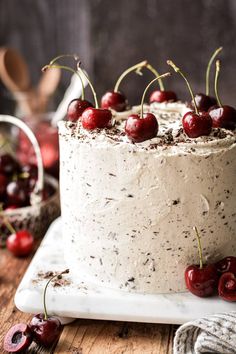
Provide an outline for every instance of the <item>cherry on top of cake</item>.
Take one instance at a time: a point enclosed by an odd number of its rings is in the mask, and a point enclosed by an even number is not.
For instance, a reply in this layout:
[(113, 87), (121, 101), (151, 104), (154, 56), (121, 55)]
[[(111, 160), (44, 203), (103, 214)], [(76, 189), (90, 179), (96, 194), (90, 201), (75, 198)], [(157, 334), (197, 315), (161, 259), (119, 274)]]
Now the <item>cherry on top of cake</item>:
[(117, 112), (123, 112), (129, 109), (128, 100), (127, 98), (119, 89), (121, 83), (126, 76), (133, 71), (140, 75), (143, 68), (147, 69), (153, 73), (155, 77), (159, 77), (158, 81), (160, 89), (153, 91), (149, 99), (149, 103), (158, 102), (160, 103), (165, 102), (177, 102), (177, 95), (172, 91), (166, 91), (162, 80), (158, 72), (149, 62), (145, 60), (127, 69), (121, 74), (116, 83), (112, 91), (108, 91), (102, 96), (101, 103), (101, 108), (109, 108), (114, 110)]
[(195, 112), (191, 111), (187, 112), (183, 117), (182, 122), (184, 131), (189, 138), (197, 138), (201, 136), (207, 136), (211, 133), (212, 127), (212, 120), (210, 116), (207, 112), (203, 111), (199, 111), (197, 107), (194, 95), (190, 84), (186, 77), (186, 76), (171, 60), (167, 60), (167, 64), (171, 66), (174, 70), (176, 72), (182, 76), (186, 83), (194, 104), (194, 106)]
[(128, 117), (125, 124), (125, 132), (127, 136), (131, 141), (136, 142), (142, 142), (153, 138), (157, 136), (158, 130), (158, 122), (155, 115), (149, 112), (144, 114), (143, 108), (145, 96), (149, 88), (154, 82), (170, 75), (170, 72), (162, 75), (158, 76), (149, 83), (146, 87), (143, 93), (141, 101), (141, 110), (140, 115), (137, 114), (133, 114)]
[[(210, 73), (212, 65), (215, 59), (220, 53), (224, 47), (220, 47), (215, 50), (210, 58), (206, 68), (205, 81), (206, 86), (205, 93), (199, 93), (195, 94), (194, 99), (195, 97), (195, 103), (199, 111), (208, 111), (209, 108), (217, 104), (216, 98), (211, 96), (210, 95)], [(194, 109), (195, 107), (193, 99), (190, 103), (190, 108)]]
[[(166, 133), (168, 143), (189, 142), (189, 139), (196, 139), (202, 137), (209, 137), (210, 142), (215, 136), (222, 138), (223, 134), (230, 135), (226, 133), (219, 134), (212, 130), (212, 127), (235, 129), (235, 122), (234, 109), (228, 106), (222, 106), (218, 98), (217, 85), (219, 69), (216, 71), (215, 86), (216, 94), (219, 106), (208, 112), (202, 111), (198, 109), (196, 100), (189, 83), (186, 77), (174, 63), (168, 60), (168, 64), (178, 73), (184, 78), (191, 95), (195, 111), (186, 110), (181, 122), (181, 118), (177, 113), (173, 120), (171, 115), (166, 117), (157, 109), (163, 105), (154, 101), (150, 106), (145, 106), (145, 113), (144, 110), (144, 98), (147, 90), (153, 82), (158, 81), (160, 87), (160, 91), (165, 92), (164, 87), (161, 79), (167, 75), (160, 76), (154, 68), (146, 61), (141, 62), (126, 70), (119, 78), (113, 92), (119, 92), (119, 86), (121, 82), (130, 72), (135, 71), (139, 72), (145, 67), (153, 73), (155, 77), (147, 87), (144, 92), (140, 110), (141, 112), (140, 116), (131, 110), (131, 112), (127, 110), (128, 106), (126, 104), (126, 110), (122, 112), (117, 112), (110, 108), (101, 108), (99, 107), (96, 93), (90, 79), (81, 67), (81, 64), (76, 56), (77, 66), (77, 71), (71, 68), (57, 63), (63, 56), (59, 56), (51, 61), (43, 70), (50, 68), (59, 67), (77, 74), (81, 82), (82, 90), (81, 98), (74, 99), (69, 105), (68, 109), (67, 120), (74, 122), (82, 129), (92, 132), (93, 130), (97, 134), (101, 134), (101, 130), (105, 129), (104, 132), (108, 135), (117, 135), (118, 140), (122, 137), (122, 142), (125, 136), (133, 143), (139, 143), (156, 138), (160, 138), (158, 144), (166, 140)], [(94, 96), (94, 105), (85, 99), (83, 80), (85, 77)], [(122, 125), (116, 118), (120, 115), (126, 119), (126, 123)], [(165, 106), (172, 105), (177, 107), (180, 102), (164, 103)], [(102, 100), (104, 104), (103, 107), (108, 107), (107, 100)], [(219, 119), (213, 118), (218, 114)], [(172, 134), (173, 139), (169, 139)], [(176, 141), (175, 137), (179, 138)]]
[(212, 119), (213, 127), (219, 128), (223, 128), (231, 130), (234, 130), (236, 127), (236, 112), (235, 108), (232, 107), (227, 105), (222, 105), (221, 99), (220, 99), (218, 91), (218, 80), (220, 69), (220, 62), (218, 59), (216, 62), (215, 83), (215, 93), (218, 105), (212, 106), (208, 111), (209, 114)]

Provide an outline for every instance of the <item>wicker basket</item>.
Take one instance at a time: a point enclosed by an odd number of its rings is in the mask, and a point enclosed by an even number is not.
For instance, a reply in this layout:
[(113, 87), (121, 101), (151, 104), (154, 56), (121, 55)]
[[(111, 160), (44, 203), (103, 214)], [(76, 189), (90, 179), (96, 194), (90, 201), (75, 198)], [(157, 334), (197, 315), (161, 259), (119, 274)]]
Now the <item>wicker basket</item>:
[[(50, 176), (44, 176), (43, 163), (39, 145), (35, 136), (28, 126), (23, 122), (17, 118), (5, 115), (0, 115), (0, 122), (3, 122), (12, 124), (23, 130), (31, 142), (34, 148), (37, 160), (38, 172), (38, 179), (32, 192), (30, 198), (30, 206), (10, 210), (6, 210), (0, 213), (0, 221), (1, 245), (3, 246), (6, 238), (9, 234), (9, 231), (4, 224), (4, 219), (7, 219), (11, 223), (15, 230), (26, 229), (30, 231), (35, 238), (43, 237), (51, 222), (60, 215), (59, 189), (58, 182), (56, 179)], [(46, 200), (43, 200), (42, 195), (44, 181), (51, 185), (56, 192)]]

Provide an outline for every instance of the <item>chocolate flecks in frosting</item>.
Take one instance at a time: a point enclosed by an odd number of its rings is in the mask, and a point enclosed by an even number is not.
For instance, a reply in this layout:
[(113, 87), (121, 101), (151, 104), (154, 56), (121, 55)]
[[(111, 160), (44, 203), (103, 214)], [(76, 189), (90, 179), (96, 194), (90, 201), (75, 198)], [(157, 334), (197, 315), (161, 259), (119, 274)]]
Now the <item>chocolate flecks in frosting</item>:
[(213, 133), (214, 138), (215, 137), (218, 137), (219, 139), (223, 139), (227, 137), (227, 135), (226, 131), (223, 130), (219, 128), (216, 128)]
[[(235, 190), (234, 186), (235, 156), (235, 132), (214, 128), (210, 136), (190, 139), (183, 133), (181, 114), (164, 114), (157, 114), (159, 132), (157, 137), (140, 143), (132, 144), (124, 134), (124, 121), (110, 129), (87, 131), (82, 128), (79, 123), (73, 127), (73, 139), (71, 130), (65, 122), (60, 122), (61, 170), (61, 187), (65, 257), (70, 268), (74, 271), (72, 276), (87, 281), (130, 292), (135, 291), (149, 293), (168, 292), (170, 287), (173, 291), (185, 291), (183, 276), (186, 266), (197, 262), (198, 256), (196, 239), (191, 228), (196, 224), (201, 234), (203, 245), (206, 249), (203, 255), (214, 262), (230, 253), (236, 254), (235, 241), (235, 216), (231, 218), (235, 211)], [(87, 273), (77, 273), (83, 266)], [(225, 132), (226, 137), (222, 138), (220, 131)], [(90, 255), (95, 255), (96, 259), (91, 260)], [(136, 281), (128, 282), (133, 277)], [(75, 243), (68, 242), (74, 238)]]
[[(78, 139), (91, 145), (93, 141), (97, 143), (111, 142), (114, 145), (124, 143), (131, 145), (130, 153), (135, 153), (136, 147), (139, 149), (150, 150), (154, 150), (160, 148), (166, 148), (182, 144), (199, 145), (206, 144), (212, 142), (217, 144), (217, 140), (221, 140), (229, 138), (235, 138), (234, 143), (236, 140), (236, 131), (232, 131), (219, 128), (214, 128), (209, 136), (204, 136), (194, 139), (190, 139), (183, 131), (181, 119), (181, 114), (177, 112), (153, 113), (156, 114), (159, 124), (159, 131), (157, 137), (142, 143), (134, 143), (128, 139), (125, 133), (125, 120), (119, 122), (119, 125), (116, 124), (110, 128), (90, 130), (90, 131), (83, 128), (80, 121), (76, 123), (64, 122), (65, 126), (64, 133), (60, 128), (60, 135), (70, 138), (70, 137)], [(188, 153), (195, 152), (194, 147), (190, 147)]]
[(179, 198), (175, 200), (173, 200), (172, 204), (175, 205), (179, 204), (180, 203), (180, 199)]
[(126, 281), (130, 282), (134, 282), (135, 280), (135, 278), (133, 277), (131, 277)]

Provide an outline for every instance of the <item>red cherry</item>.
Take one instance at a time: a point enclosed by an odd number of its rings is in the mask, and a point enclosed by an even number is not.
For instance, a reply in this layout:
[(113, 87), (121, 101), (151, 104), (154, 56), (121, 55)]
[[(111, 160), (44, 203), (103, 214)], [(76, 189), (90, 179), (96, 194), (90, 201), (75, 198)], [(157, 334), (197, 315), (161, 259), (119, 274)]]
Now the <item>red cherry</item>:
[(4, 339), (4, 350), (11, 353), (20, 353), (25, 352), (25, 350), (29, 347), (32, 342), (32, 334), (30, 329), (27, 325), (23, 323), (19, 323), (10, 328), (10, 329), (7, 333)]
[(98, 128), (107, 128), (111, 126), (111, 123), (112, 115), (111, 111), (107, 109), (91, 108), (87, 108), (83, 113), (81, 119), (83, 128), (87, 129), (88, 130), (92, 130)]
[(6, 188), (8, 181), (7, 177), (3, 174), (0, 173), (0, 196), (4, 195), (6, 191)]
[(5, 209), (6, 211), (10, 210), (14, 210), (18, 208), (18, 207), (14, 205), (10, 205)]
[(162, 102), (166, 102), (170, 101), (175, 102), (177, 101), (177, 95), (172, 91), (166, 91), (156, 90), (152, 92), (149, 99), (149, 103), (157, 102), (162, 103)]
[[(215, 98), (202, 93), (199, 93), (194, 96), (197, 108), (199, 111), (203, 111), (207, 112), (210, 107), (214, 106), (217, 102)], [(192, 100), (190, 105), (192, 109), (196, 108), (194, 106), (193, 100)]]
[(8, 204), (11, 204), (16, 205), (19, 207), (29, 205), (29, 197), (28, 192), (27, 181), (23, 180), (19, 180), (17, 181), (13, 181), (8, 184), (6, 190), (7, 200)]
[(33, 317), (30, 322), (29, 326), (33, 334), (33, 337), (36, 343), (45, 347), (49, 347), (56, 343), (58, 340), (60, 336), (62, 330), (62, 326), (60, 320), (57, 318), (52, 316), (47, 318), (47, 319), (44, 318), (44, 314), (38, 314)]
[(202, 112), (199, 114), (197, 114), (193, 112), (187, 112), (184, 116), (182, 120), (183, 128), (188, 137), (192, 138), (196, 138), (202, 136), (207, 136), (211, 133), (212, 127), (212, 120), (208, 113), (204, 112)]
[(10, 235), (7, 239), (6, 244), (7, 248), (13, 255), (18, 257), (25, 256), (29, 255), (32, 251), (34, 246), (34, 239), (30, 232), (26, 230), (20, 230), (22, 231), (18, 231), (15, 233)]
[(210, 296), (214, 294), (217, 288), (218, 280), (218, 276), (216, 266), (213, 264), (209, 264), (211, 265), (207, 265), (200, 268), (199, 266), (193, 265), (190, 266), (186, 268), (185, 273), (185, 282), (187, 287), (190, 292), (197, 296), (202, 297), (206, 297)]
[(236, 111), (233, 107), (225, 105), (221, 106), (223, 107), (215, 106), (211, 108), (210, 108), (208, 112), (211, 118), (213, 123), (213, 127), (218, 127), (233, 130), (236, 128)]
[(74, 122), (77, 122), (80, 118), (85, 109), (90, 108), (88, 107), (93, 107), (93, 104), (92, 104), (88, 101), (84, 99), (85, 100), (79, 99), (74, 99), (69, 103), (67, 111), (67, 120)]
[(101, 103), (101, 107), (105, 109), (111, 108), (118, 112), (121, 112), (126, 110), (127, 109), (128, 101), (125, 95), (122, 93), (118, 91), (117, 92), (113, 91), (108, 91), (102, 96)]
[(218, 289), (218, 293), (221, 298), (227, 301), (236, 301), (236, 278), (234, 274), (230, 272), (225, 272), (227, 273), (222, 274), (219, 280)]
[(20, 168), (20, 167), (16, 160), (9, 154), (3, 154), (5, 155), (0, 155), (0, 173), (5, 174), (3, 175), (8, 175), (8, 176), (13, 174), (19, 172)]
[(127, 120), (125, 126), (125, 130), (126, 134), (132, 141), (137, 142), (141, 142), (150, 139), (154, 138), (157, 135), (158, 131), (158, 123), (156, 117), (151, 113), (145, 113), (147, 114), (143, 114), (143, 118), (142, 119), (139, 115), (135, 114), (130, 115)]
[(119, 87), (124, 78), (130, 73), (134, 71), (139, 71), (143, 68), (147, 66), (147, 61), (145, 60), (130, 67), (123, 72), (119, 77), (115, 85), (114, 90), (106, 92), (102, 97), (101, 102), (101, 107), (105, 109), (113, 109), (118, 112), (121, 112), (126, 110), (127, 109), (128, 101), (126, 97), (123, 93), (119, 91)]
[(226, 272), (230, 272), (236, 275), (236, 257), (232, 256), (230, 256), (223, 258), (223, 259), (216, 263), (217, 270), (219, 274), (225, 273)]

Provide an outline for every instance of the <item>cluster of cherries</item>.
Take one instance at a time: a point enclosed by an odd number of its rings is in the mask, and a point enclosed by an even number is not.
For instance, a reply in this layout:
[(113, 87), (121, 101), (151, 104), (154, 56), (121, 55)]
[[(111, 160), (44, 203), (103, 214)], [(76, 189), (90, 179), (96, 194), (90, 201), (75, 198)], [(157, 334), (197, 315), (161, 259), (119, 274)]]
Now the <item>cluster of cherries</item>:
[(236, 257), (230, 256), (223, 259), (214, 264), (203, 265), (202, 256), (202, 250), (201, 246), (200, 237), (197, 228), (194, 228), (197, 236), (200, 262), (199, 266), (195, 265), (191, 265), (186, 268), (185, 273), (185, 282), (187, 287), (190, 292), (197, 296), (202, 297), (207, 297), (215, 295), (218, 290), (218, 295), (223, 299), (227, 301), (236, 301)]
[(175, 71), (181, 75), (186, 82), (187, 85), (192, 98), (191, 104), (190, 106), (195, 110), (186, 113), (183, 117), (182, 122), (184, 131), (188, 137), (192, 138), (196, 138), (202, 136), (208, 136), (211, 132), (213, 128), (223, 128), (233, 130), (236, 128), (236, 111), (233, 107), (226, 105), (222, 105), (218, 92), (218, 80), (220, 69), (220, 61), (218, 60), (216, 61), (215, 84), (215, 93), (216, 99), (210, 96), (209, 95), (209, 74), (211, 66), (215, 58), (222, 49), (220, 46), (213, 54), (208, 64), (206, 74), (206, 94), (199, 93), (194, 96), (192, 89), (186, 77), (176, 65), (170, 60), (167, 61), (167, 64), (171, 66)]
[[(133, 142), (140, 142), (155, 137), (158, 132), (158, 123), (156, 117), (151, 113), (143, 114), (143, 107), (145, 95), (147, 90), (154, 81), (158, 80), (160, 89), (152, 92), (149, 99), (149, 103), (176, 102), (178, 98), (175, 92), (165, 90), (163, 85), (162, 78), (170, 75), (170, 72), (160, 76), (156, 70), (146, 61), (139, 63), (124, 71), (118, 79), (113, 90), (107, 92), (102, 96), (100, 109), (99, 107), (96, 93), (88, 77), (80, 67), (80, 63), (78, 64), (77, 71), (75, 71), (69, 67), (57, 65), (57, 60), (64, 56), (58, 56), (42, 69), (45, 70), (49, 68), (58, 67), (74, 72), (78, 75), (82, 85), (82, 97), (72, 100), (68, 107), (67, 120), (74, 122), (81, 121), (83, 128), (90, 130), (98, 128), (108, 128), (112, 127), (112, 111), (121, 112), (128, 110), (128, 102), (127, 98), (119, 89), (121, 82), (130, 72), (135, 71), (138, 73), (145, 67), (154, 73), (156, 79), (149, 83), (144, 92), (141, 103), (141, 115), (133, 114), (128, 117), (126, 122), (125, 129), (126, 134)], [(216, 99), (209, 95), (209, 79), (210, 69), (216, 57), (222, 49), (220, 46), (213, 54), (208, 64), (206, 72), (206, 94), (201, 93), (194, 95), (190, 85), (186, 77), (172, 61), (168, 60), (167, 64), (183, 77), (186, 82), (192, 98), (191, 106), (192, 110), (184, 115), (182, 121), (184, 131), (190, 139), (210, 134), (213, 127), (219, 127), (233, 130), (236, 126), (236, 110), (232, 107), (222, 104), (219, 98), (217, 86), (220, 67), (220, 62), (216, 61), (215, 90)], [(95, 107), (88, 101), (84, 97), (83, 75), (85, 75), (94, 97)]]
[[(36, 166), (30, 165), (21, 166), (14, 158), (11, 154), (1, 154), (0, 159), (0, 211), (6, 210), (6, 211), (15, 209), (30, 205), (30, 195), (34, 188), (37, 178), (37, 170)], [(6, 241), (6, 248), (15, 256), (20, 257), (29, 255), (32, 251), (34, 247), (34, 239), (31, 233), (27, 230), (22, 230), (16, 231), (10, 223), (4, 213), (0, 213), (0, 220), (1, 230), (7, 229), (10, 233)], [(43, 193), (43, 198), (46, 199), (54, 193), (54, 189), (50, 185), (46, 184), (45, 185)]]
[[(8, 154), (2, 154), (0, 157), (0, 202), (2, 205), (4, 210), (8, 210), (15, 209), (31, 205), (30, 204), (30, 196), (35, 186), (37, 179), (37, 167), (34, 165), (27, 165), (21, 166), (18, 162), (12, 155)], [(45, 184), (43, 195), (43, 199), (45, 200), (51, 196), (55, 192), (52, 186), (46, 183)]]
[(58, 318), (53, 316), (48, 316), (46, 304), (46, 293), (48, 286), (52, 280), (56, 278), (61, 279), (64, 274), (68, 274), (70, 270), (66, 269), (66, 270), (57, 275), (51, 277), (46, 284), (43, 294), (43, 299), (44, 313), (36, 314), (31, 320), (29, 324), (21, 323), (17, 324), (10, 328), (6, 335), (4, 339), (4, 350), (13, 353), (21, 353), (26, 351), (29, 347), (33, 341), (39, 345), (48, 348), (52, 347), (58, 340), (62, 331), (63, 326)]

